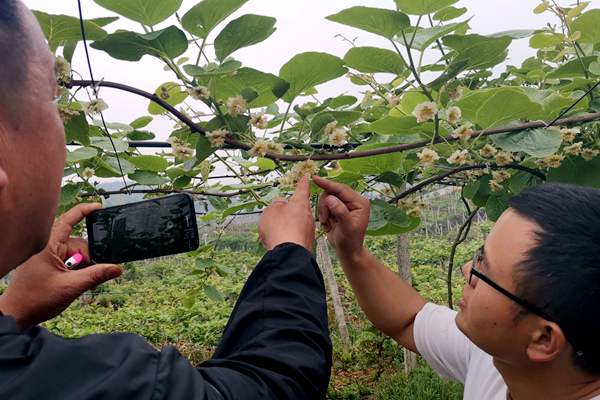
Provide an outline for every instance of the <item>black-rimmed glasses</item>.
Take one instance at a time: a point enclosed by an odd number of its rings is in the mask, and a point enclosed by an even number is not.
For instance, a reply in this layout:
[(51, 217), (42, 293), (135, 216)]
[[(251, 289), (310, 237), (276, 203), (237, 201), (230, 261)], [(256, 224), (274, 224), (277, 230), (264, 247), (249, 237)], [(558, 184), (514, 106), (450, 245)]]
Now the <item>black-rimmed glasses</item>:
[(482, 245), (475, 253), (472, 262), (468, 279), (468, 284), (473, 287), (477, 284), (473, 280), (473, 276), (481, 280), (505, 296), (521, 306), (525, 309), (549, 321), (556, 322), (555, 319), (550, 316), (540, 308), (523, 299), (520, 298), (513, 294), (496, 283), (476, 268), (483, 262), (484, 254), (484, 248)]

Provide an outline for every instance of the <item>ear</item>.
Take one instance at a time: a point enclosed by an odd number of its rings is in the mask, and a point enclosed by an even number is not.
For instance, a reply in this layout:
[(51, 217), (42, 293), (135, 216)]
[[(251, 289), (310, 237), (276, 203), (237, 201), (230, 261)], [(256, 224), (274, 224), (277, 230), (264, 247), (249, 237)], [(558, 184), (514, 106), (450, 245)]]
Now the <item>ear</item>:
[(555, 323), (540, 319), (540, 323), (531, 334), (530, 341), (526, 350), (528, 358), (533, 362), (537, 362), (541, 363), (550, 362), (556, 359), (564, 350), (567, 345), (567, 341), (560, 327)]

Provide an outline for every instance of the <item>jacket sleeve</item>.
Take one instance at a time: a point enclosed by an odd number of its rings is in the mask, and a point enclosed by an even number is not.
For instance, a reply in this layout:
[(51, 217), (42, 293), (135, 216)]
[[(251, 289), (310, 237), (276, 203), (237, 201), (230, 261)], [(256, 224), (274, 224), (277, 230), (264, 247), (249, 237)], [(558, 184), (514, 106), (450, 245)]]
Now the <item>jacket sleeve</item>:
[(18, 333), (14, 319), (0, 316), (0, 399), (31, 400), (135, 399), (166, 400), (295, 399), (324, 399), (331, 363), (331, 346), (328, 335), (324, 288), (319, 270), (309, 253), (298, 245), (284, 245), (266, 255), (253, 272), (243, 290), (213, 359), (195, 368), (172, 347), (167, 347), (159, 353), (140, 337), (130, 334), (92, 335), (78, 339), (63, 339), (38, 326)]
[(329, 337), (325, 290), (322, 275), (312, 255), (303, 247), (293, 244), (283, 244), (266, 254), (249, 278), (240, 296), (225, 330), (223, 337), (212, 359), (202, 364), (198, 369), (206, 380), (212, 385), (227, 399), (325, 399), (331, 369), (332, 347)]

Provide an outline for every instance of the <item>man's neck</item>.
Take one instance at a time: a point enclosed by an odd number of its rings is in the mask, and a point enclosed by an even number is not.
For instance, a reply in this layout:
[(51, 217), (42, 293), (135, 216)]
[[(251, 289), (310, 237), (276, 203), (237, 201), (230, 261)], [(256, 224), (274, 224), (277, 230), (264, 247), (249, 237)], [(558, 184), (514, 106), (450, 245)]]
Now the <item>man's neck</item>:
[(515, 400), (544, 400), (548, 399), (561, 400), (588, 400), (600, 395), (600, 377), (587, 374), (578, 371), (574, 368), (556, 364), (539, 367), (534, 365), (519, 367), (494, 358), (494, 364), (502, 376), (508, 388), (508, 399)]

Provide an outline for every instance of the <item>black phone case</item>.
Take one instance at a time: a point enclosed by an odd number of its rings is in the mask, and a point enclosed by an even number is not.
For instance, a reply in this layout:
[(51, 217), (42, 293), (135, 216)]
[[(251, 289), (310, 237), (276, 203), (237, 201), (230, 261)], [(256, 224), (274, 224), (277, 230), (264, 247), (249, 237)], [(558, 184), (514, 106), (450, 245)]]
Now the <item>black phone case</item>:
[[(98, 210), (87, 216), (86, 221), (86, 227), (88, 235), (88, 239), (90, 255), (91, 260), (96, 263), (112, 263), (116, 264), (133, 261), (183, 253), (196, 250), (199, 246), (199, 238), (194, 203), (192, 197), (186, 194), (176, 194), (172, 195), (116, 206), (106, 208)], [(130, 256), (127, 252), (116, 257), (112, 257), (103, 253), (96, 248), (93, 233), (94, 231), (93, 226), (99, 215), (103, 213), (112, 212), (142, 205), (146, 203), (159, 201), (161, 206), (167, 206), (172, 202), (173, 198), (177, 198), (180, 202), (184, 197), (188, 206), (190, 226), (184, 230), (192, 236), (188, 240), (181, 241), (181, 246), (173, 251), (161, 251), (163, 248), (158, 248), (150, 249), (142, 255), (131, 253)], [(123, 242), (119, 245), (123, 248)]]

